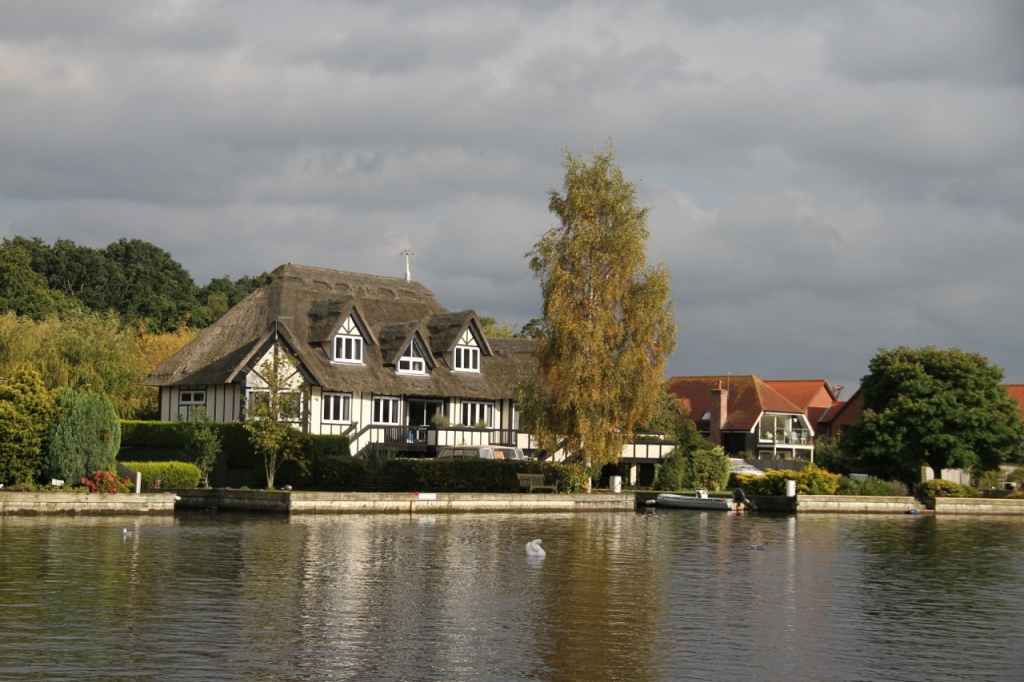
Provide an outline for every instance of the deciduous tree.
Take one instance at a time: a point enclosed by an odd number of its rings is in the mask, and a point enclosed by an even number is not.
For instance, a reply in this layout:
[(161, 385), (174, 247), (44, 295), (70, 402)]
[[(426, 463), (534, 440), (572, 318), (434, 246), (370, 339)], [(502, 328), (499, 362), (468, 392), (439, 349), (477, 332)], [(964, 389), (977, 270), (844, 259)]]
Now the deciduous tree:
[(920, 466), (930, 466), (938, 479), (943, 468), (961, 468), (978, 471), (995, 468), (1012, 454), (1023, 434), (1020, 409), (1001, 384), (1004, 372), (979, 354), (952, 349), (898, 347), (892, 350), (882, 349), (869, 363), (870, 373), (862, 379), (861, 389), (864, 396), (864, 414), (845, 432), (839, 446), (849, 454), (863, 471), (884, 478), (895, 477), (908, 482), (918, 481)]
[(522, 387), (523, 419), (540, 441), (541, 447), (550, 451), (560, 448), (595, 465), (618, 460), (623, 445), (650, 417), (660, 395), (666, 358), (675, 349), (675, 331), (667, 270), (662, 264), (649, 268), (646, 257), (648, 208), (636, 205), (636, 184), (626, 181), (609, 145), (587, 160), (566, 150), (563, 188), (549, 191), (549, 209), (560, 222), (543, 235), (529, 254), (531, 271), (540, 282), (543, 296), (543, 322), (537, 335), (538, 375)]
[(300, 433), (290, 425), (301, 417), (305, 386), (298, 371), (298, 361), (278, 342), (255, 368), (262, 386), (259, 390), (251, 392), (245, 411), (245, 428), (256, 451), (263, 456), (267, 485), (273, 488), (275, 475), (284, 461), (295, 458), (298, 448), (297, 437)]

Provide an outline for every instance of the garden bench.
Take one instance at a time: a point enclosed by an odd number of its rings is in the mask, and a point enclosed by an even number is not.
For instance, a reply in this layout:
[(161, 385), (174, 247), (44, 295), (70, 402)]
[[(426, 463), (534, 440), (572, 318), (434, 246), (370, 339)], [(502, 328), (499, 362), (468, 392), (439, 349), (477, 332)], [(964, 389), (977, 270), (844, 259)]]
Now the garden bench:
[(536, 474), (518, 473), (517, 475), (521, 491), (525, 491), (532, 494), (535, 491), (549, 491), (553, 493), (557, 493), (557, 485), (549, 485), (545, 483), (543, 474)]

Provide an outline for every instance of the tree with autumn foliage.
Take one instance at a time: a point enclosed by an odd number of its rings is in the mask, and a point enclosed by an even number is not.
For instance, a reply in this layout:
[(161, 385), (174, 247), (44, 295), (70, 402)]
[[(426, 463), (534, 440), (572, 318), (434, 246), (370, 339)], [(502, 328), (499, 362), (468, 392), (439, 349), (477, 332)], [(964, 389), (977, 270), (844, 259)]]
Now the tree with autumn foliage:
[(651, 268), (646, 257), (648, 208), (636, 205), (637, 184), (626, 181), (610, 144), (587, 159), (565, 150), (563, 188), (549, 191), (549, 209), (560, 222), (545, 233), (527, 256), (533, 276), (540, 281), (543, 298), (543, 319), (536, 336), (537, 375), (523, 384), (520, 393), (523, 421), (539, 440), (540, 447), (551, 452), (561, 449), (594, 466), (618, 460), (625, 442), (631, 440), (635, 431), (650, 420), (658, 401), (667, 357), (674, 351), (676, 334), (667, 269), (661, 263)]

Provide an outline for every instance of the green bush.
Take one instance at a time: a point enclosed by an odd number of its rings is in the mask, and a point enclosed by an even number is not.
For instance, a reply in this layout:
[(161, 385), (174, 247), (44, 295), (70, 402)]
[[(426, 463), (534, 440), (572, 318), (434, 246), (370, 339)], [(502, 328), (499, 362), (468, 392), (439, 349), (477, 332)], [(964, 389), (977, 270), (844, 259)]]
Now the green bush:
[(786, 480), (796, 480), (797, 495), (831, 495), (836, 493), (840, 485), (840, 476), (820, 469), (812, 463), (808, 463), (802, 471), (778, 470), (769, 469), (761, 476), (746, 474), (733, 475), (730, 479), (731, 484), (742, 487), (747, 494), (777, 496), (785, 495)]
[(685, 462), (685, 458), (678, 448), (672, 450), (664, 459), (662, 463), (657, 467), (653, 487), (655, 489), (664, 491), (679, 490), (683, 489), (683, 475)]
[(166, 462), (124, 462), (123, 465), (142, 473), (142, 488), (153, 488), (154, 479), (161, 479), (160, 489), (189, 489), (197, 487), (201, 476), (199, 468), (193, 464), (184, 462), (170, 461)]
[(1001, 470), (996, 469), (982, 472), (978, 479), (978, 487), (983, 490), (1002, 489), (1005, 478)]
[(68, 481), (77, 481), (96, 471), (114, 471), (121, 438), (120, 423), (108, 398), (103, 394), (90, 391), (76, 392), (65, 389), (59, 393), (55, 402), (60, 414), (49, 429), (49, 450), (44, 467), (44, 472), (47, 476)]
[[(567, 463), (552, 463), (547, 465), (547, 469), (543, 471), (546, 483), (557, 485), (557, 492), (562, 493), (578, 493), (586, 491), (590, 480), (589, 470), (584, 465)], [(516, 479), (516, 491), (518, 491), (518, 479)], [(531, 473), (530, 471), (522, 470), (523, 473)]]
[(712, 490), (720, 490), (727, 485), (730, 473), (730, 463), (721, 446), (714, 446), (710, 448), (698, 448), (683, 460), (682, 488), (704, 488)]
[(1004, 499), (1024, 499), (1024, 491), (1014, 491), (1007, 495)]
[(958, 498), (973, 497), (977, 496), (978, 492), (975, 488), (963, 485), (950, 481), (938, 479), (933, 479), (919, 484), (917, 490), (918, 496), (929, 497), (954, 497)]
[(865, 481), (861, 481), (844, 476), (839, 479), (837, 494), (842, 495), (887, 496), (908, 496), (906, 485), (899, 481), (888, 481), (872, 476)]

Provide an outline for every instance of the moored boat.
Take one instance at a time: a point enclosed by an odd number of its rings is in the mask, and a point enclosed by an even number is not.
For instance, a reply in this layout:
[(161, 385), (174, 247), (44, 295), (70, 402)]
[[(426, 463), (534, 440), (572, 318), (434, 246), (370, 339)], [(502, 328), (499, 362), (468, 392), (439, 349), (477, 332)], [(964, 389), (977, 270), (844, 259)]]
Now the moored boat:
[(656, 499), (657, 505), (662, 507), (687, 509), (726, 511), (731, 511), (732, 505), (730, 499), (710, 497), (706, 489), (697, 489), (694, 496), (665, 493), (659, 494)]

